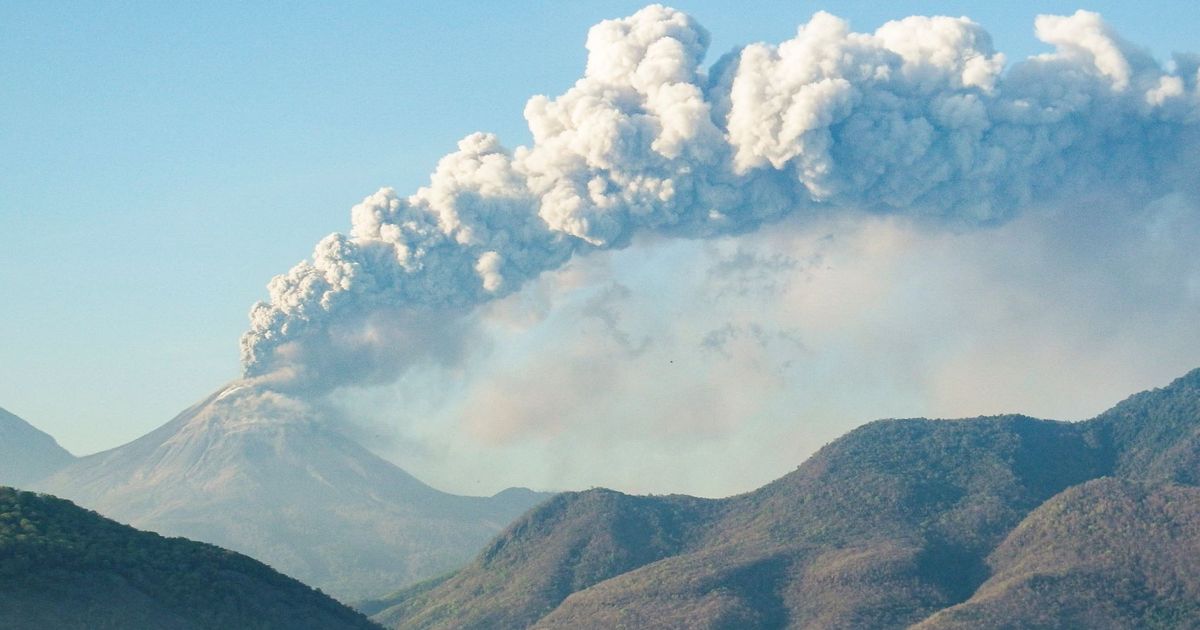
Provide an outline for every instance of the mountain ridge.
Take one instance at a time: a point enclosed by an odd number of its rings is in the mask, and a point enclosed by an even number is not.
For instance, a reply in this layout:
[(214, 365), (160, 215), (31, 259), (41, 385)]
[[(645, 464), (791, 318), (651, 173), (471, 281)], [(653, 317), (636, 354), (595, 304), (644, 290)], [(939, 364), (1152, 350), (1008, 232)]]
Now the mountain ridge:
[(27, 421), (0, 407), (0, 484), (21, 486), (52, 474), (77, 459), (70, 453), (61, 447), (53, 437), (35, 427)]
[[(904, 627), (933, 619), (941, 612), (965, 605), (1006, 566), (997, 557), (1005, 542), (1047, 506), (1096, 479), (1115, 476), (1133, 483), (1187, 483), (1200, 463), (1200, 370), (1194, 370), (1167, 386), (1132, 396), (1091, 420), (1069, 423), (1012, 415), (956, 420), (896, 419), (867, 423), (822, 448), (794, 471), (754, 491), (710, 503), (686, 528), (686, 542), (670, 553), (630, 568), (631, 548), (607, 554), (616, 560), (591, 572), (595, 579), (572, 582), (567, 592), (528, 588), (543, 576), (559, 574), (574, 557), (555, 558), (555, 549), (586, 549), (597, 540), (622, 540), (597, 529), (561, 527), (554, 523), (619, 523), (625, 517), (616, 506), (651, 502), (650, 512), (669, 509), (690, 497), (630, 497), (600, 501), (587, 497), (604, 489), (575, 493), (537, 507), (503, 532), (471, 564), (428, 588), (411, 590), (372, 603), (375, 620), (392, 627), (416, 629), (510, 627), (561, 628), (642, 627), (755, 628), (794, 627)], [(576, 511), (564, 520), (551, 507), (562, 500)], [(1200, 569), (1190, 569), (1179, 579), (1200, 581)]]
[(968, 600), (938, 612), (914, 627), (919, 630), (943, 630), (994, 627), (1027, 628), (1053, 625), (1097, 629), (1194, 627), (1200, 617), (1200, 572), (1192, 571), (1184, 575), (1170, 575), (1179, 569), (1173, 556), (1200, 557), (1200, 488), (1168, 482), (1145, 482), (1106, 477), (1069, 488), (1037, 508), (988, 557), (994, 573)]

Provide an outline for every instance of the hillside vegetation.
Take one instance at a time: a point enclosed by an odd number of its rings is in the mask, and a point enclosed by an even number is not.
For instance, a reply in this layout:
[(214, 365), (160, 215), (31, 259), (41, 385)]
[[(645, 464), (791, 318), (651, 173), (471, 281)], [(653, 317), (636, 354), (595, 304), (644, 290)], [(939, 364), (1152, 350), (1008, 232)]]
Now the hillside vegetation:
[[(410, 588), (399, 596), (359, 606), (371, 612), (387, 609), (378, 618), (385, 622), (406, 619), (406, 623), (422, 627), (516, 628), (528, 626), (550, 611), (568, 595), (651, 562), (680, 553), (692, 544), (693, 526), (702, 522), (716, 502), (692, 497), (636, 497), (606, 490), (562, 493), (519, 520), (483, 551), (472, 567), (450, 578)], [(402, 604), (392, 607), (392, 599), (402, 600)]]
[(216, 547), (179, 538), (168, 538), (116, 523), (59, 498), (0, 487), (0, 629), (99, 629), (156, 628), (160, 629), (237, 628), (341, 629), (377, 627), (366, 618), (325, 595), (250, 558)]
[(1106, 478), (1074, 487), (1042, 505), (1005, 539), (990, 557), (993, 574), (968, 601), (938, 613), (918, 627), (922, 630), (965, 630), (977, 628), (1009, 628), (1068, 627), (1098, 630), (1133, 628), (1190, 628), (1200, 623), (1200, 572), (1194, 563), (1200, 558), (1200, 488), (1163, 483), (1150, 484)]
[[(1200, 456), (1200, 369), (1164, 388), (1134, 396), (1093, 420), (1072, 424), (1015, 416), (954, 420), (886, 420), (865, 425), (822, 449), (792, 473), (753, 492), (716, 501), (677, 496), (633, 497), (603, 489), (563, 495), (537, 508), (508, 528), (470, 565), (451, 576), (369, 604), (376, 621), (398, 628), (813, 628), (994, 627), (1007, 619), (1016, 627), (1200, 627), (1195, 585), (1200, 579), (1191, 503)], [(1077, 613), (1054, 598), (1107, 602)], [(1113, 550), (1133, 540), (1150, 547), (1145, 553)]]

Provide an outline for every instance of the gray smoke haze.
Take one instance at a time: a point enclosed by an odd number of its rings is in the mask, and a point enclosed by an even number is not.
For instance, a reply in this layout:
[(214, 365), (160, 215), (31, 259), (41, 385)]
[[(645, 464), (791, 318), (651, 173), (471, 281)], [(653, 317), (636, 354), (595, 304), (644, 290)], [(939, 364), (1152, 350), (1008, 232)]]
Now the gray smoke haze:
[(533, 279), (588, 251), (624, 248), (643, 233), (703, 239), (742, 233), (789, 216), (827, 216), (844, 210), (903, 215), (956, 228), (1003, 223), (1024, 207), (1092, 193), (1099, 182), (1135, 201), (1192, 188), (1200, 159), (1200, 64), (1194, 56), (1178, 56), (1167, 68), (1117, 36), (1094, 13), (1038, 17), (1035, 33), (1054, 50), (1007, 67), (984, 29), (964, 18), (912, 17), (886, 24), (872, 34), (851, 32), (842, 19), (819, 12), (786, 43), (749, 45), (703, 68), (709, 34), (687, 14), (652, 5), (627, 18), (602, 22), (588, 32), (585, 76), (559, 98), (533, 97), (524, 109), (534, 143), (509, 151), (491, 134), (473, 133), (439, 163), (429, 185), (406, 197), (385, 187), (353, 208), (351, 230), (322, 239), (311, 258), (270, 281), (268, 301), (256, 304), (241, 345), (245, 374), (308, 390), (390, 381), (418, 361), (454, 362), (472, 344), (464, 319), (480, 305), (516, 292)]
[(367, 417), (397, 438), (383, 453), (439, 487), (481, 493), (521, 484), (542, 488), (605, 486), (632, 492), (678, 492), (720, 497), (749, 490), (787, 473), (822, 445), (867, 421), (883, 417), (967, 417), (1012, 412), (1065, 420), (1090, 418), (1135, 391), (1161, 386), (1196, 366), (1200, 351), (1200, 204), (1175, 194), (1138, 207), (1100, 187), (1098, 194), (1028, 209), (1001, 226), (953, 231), (909, 217), (843, 213), (816, 220), (789, 219), (751, 234), (704, 240), (641, 238), (629, 248), (574, 258), (564, 269), (544, 274), (519, 293), (483, 306), (476, 318), (488, 343), (461, 366), (421, 366), (388, 387), (344, 388), (336, 396), (356, 422)]

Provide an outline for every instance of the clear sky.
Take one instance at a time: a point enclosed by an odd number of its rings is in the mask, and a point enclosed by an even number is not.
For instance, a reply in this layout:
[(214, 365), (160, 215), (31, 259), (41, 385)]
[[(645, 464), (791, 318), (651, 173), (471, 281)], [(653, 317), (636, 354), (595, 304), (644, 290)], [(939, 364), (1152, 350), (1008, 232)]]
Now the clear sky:
[[(0, 387), (0, 405), (31, 421), (78, 455), (112, 447), (143, 434), (239, 374), (237, 342), (250, 304), (265, 297), (265, 282), (309, 254), (317, 239), (347, 227), (349, 207), (382, 185), (411, 193), (461, 136), (478, 130), (495, 131), (509, 147), (529, 142), (521, 111), (531, 94), (560, 94), (582, 73), (586, 29), (601, 19), (628, 15), (642, 5), (629, 2), (446, 2), (420, 8), (414, 3), (324, 3), (0, 2)], [(818, 9), (830, 10), (863, 32), (910, 13), (968, 15), (988, 29), (1010, 62), (1048, 50), (1032, 34), (1035, 14), (1098, 10), (1119, 33), (1165, 60), (1172, 51), (1199, 51), (1200, 2), (876, 2), (821, 3), (806, 2), (679, 2), (713, 35), (709, 61), (738, 44), (786, 39)], [(652, 276), (665, 257), (690, 255), (678, 246), (613, 261), (619, 277)], [(840, 425), (818, 433), (802, 452), (849, 427)], [(452, 486), (452, 475), (429, 464), (430, 474)]]

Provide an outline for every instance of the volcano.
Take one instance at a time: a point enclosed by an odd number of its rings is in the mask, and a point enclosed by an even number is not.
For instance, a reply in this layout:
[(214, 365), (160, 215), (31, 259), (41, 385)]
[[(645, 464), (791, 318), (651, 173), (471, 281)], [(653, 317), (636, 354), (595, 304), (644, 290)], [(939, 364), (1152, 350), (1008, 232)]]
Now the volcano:
[(463, 564), (510, 521), (549, 495), (524, 489), (509, 489), (491, 497), (458, 496), (436, 490), (337, 431), (318, 409), (303, 401), (241, 381), (222, 389), (149, 434), (115, 449), (78, 459), (34, 486), (143, 529), (209, 542), (253, 556), (294, 577), (347, 601), (394, 590), (395, 586), (441, 574)]

